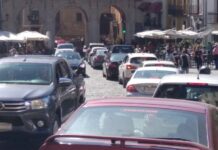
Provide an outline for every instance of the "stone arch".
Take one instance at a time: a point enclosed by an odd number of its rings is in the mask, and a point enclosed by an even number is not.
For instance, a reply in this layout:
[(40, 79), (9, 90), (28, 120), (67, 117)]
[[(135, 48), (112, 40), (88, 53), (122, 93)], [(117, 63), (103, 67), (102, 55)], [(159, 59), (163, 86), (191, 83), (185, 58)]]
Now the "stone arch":
[(115, 44), (120, 44), (125, 42), (126, 32), (126, 15), (124, 11), (119, 7), (116, 5), (111, 4), (113, 5), (108, 5), (100, 11), (99, 15), (100, 33), (100, 41), (108, 44), (112, 44), (117, 43)]
[[(87, 36), (88, 26), (88, 20), (89, 20), (86, 12), (82, 7), (75, 5), (65, 5), (55, 11), (55, 21), (54, 19), (55, 25), (55, 35), (56, 35), (60, 36), (62, 34), (58, 31), (59, 29), (58, 24), (61, 23), (58, 19), (62, 19), (66, 21), (68, 21), (68, 25), (66, 24), (65, 24), (68, 30), (68, 31), (64, 32), (70, 34), (68, 35), (66, 37), (66, 34), (65, 35), (62, 33), (63, 35), (61, 36), (65, 36), (66, 39), (72, 38), (76, 39), (80, 38), (84, 40), (84, 44), (87, 39), (88, 35)], [(62, 14), (60, 13), (64, 13), (61, 15), (66, 15), (64, 16), (59, 16)], [(70, 32), (70, 28), (72, 29)], [(61, 18), (61, 17), (63, 17), (65, 18)], [(62, 25), (64, 25), (63, 23)], [(70, 25), (71, 23), (71, 27)], [(69, 35), (71, 34), (71, 36)]]

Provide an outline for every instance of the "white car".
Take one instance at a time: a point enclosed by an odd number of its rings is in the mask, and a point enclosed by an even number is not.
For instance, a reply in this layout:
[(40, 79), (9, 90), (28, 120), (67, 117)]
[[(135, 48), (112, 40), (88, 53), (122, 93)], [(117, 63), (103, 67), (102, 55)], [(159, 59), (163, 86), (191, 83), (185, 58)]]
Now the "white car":
[(154, 60), (156, 61), (144, 61), (142, 67), (149, 67), (154, 66), (167, 67), (171, 67), (176, 68), (176, 66), (174, 62), (170, 61), (158, 60)]
[(131, 53), (127, 55), (123, 60), (120, 66), (119, 67), (119, 74), (118, 79), (120, 84), (123, 84), (124, 89), (125, 88), (127, 83), (136, 69), (142, 66), (142, 62), (150, 60), (157, 60), (157, 58), (154, 54), (148, 53)]
[(178, 74), (179, 72), (180, 71), (176, 68), (168, 67), (144, 67), (137, 69), (133, 75), (130, 80), (127, 84), (126, 88), (126, 92), (127, 96), (152, 96), (156, 88), (162, 77), (167, 76), (165, 75)]
[(58, 44), (56, 49), (74, 49), (75, 48), (73, 44), (71, 43), (60, 43), (62, 44)]
[(56, 49), (55, 52), (54, 56), (55, 55), (56, 55), (61, 52), (66, 51), (71, 51), (75, 52), (75, 50), (73, 49)]
[(167, 98), (182, 99), (194, 101), (204, 102), (218, 106), (218, 80), (217, 76), (213, 75), (208, 75), (198, 74), (200, 75), (194, 74), (181, 74), (177, 75), (174, 75), (163, 77), (160, 82), (155, 92), (154, 93), (153, 97), (163, 98)]

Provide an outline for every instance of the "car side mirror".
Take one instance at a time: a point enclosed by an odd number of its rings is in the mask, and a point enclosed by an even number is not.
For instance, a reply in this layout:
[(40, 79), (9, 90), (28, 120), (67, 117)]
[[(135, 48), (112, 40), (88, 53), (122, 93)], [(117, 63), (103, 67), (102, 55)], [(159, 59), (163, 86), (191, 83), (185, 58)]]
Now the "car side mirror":
[(73, 79), (67, 78), (59, 78), (59, 85), (62, 86), (67, 86), (71, 85), (73, 81), (71, 80)]

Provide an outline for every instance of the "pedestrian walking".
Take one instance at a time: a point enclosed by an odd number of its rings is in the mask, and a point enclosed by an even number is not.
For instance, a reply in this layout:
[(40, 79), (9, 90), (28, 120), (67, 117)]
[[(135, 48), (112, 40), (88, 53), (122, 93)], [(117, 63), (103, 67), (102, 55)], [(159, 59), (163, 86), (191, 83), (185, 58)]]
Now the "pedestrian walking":
[(195, 61), (197, 66), (197, 70), (199, 70), (203, 63), (203, 55), (200, 47), (198, 47), (195, 52)]
[(180, 64), (180, 65), (182, 73), (187, 73), (185, 74), (189, 73), (190, 59), (190, 58), (188, 54), (187, 50), (184, 49), (182, 52), (181, 56), (180, 57), (180, 62), (179, 60)]
[(218, 67), (218, 44), (216, 44), (213, 50), (213, 57), (215, 64), (215, 68), (217, 71)]
[(175, 58), (172, 51), (171, 50), (167, 50), (166, 54), (165, 55), (165, 60), (175, 62)]

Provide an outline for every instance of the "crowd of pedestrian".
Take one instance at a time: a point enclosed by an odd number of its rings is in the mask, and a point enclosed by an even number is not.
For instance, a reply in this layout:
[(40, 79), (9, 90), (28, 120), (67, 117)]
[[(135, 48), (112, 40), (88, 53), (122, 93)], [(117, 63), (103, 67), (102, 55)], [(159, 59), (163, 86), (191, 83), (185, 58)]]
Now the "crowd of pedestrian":
[(135, 48), (135, 52), (139, 53), (142, 52), (147, 52), (156, 54), (159, 59), (167, 60), (173, 62), (180, 68), (181, 72), (185, 73), (189, 73), (189, 68), (195, 65), (198, 70), (203, 66), (211, 67), (213, 63), (215, 67), (214, 69), (218, 69), (218, 43), (214, 43), (208, 42), (206, 46), (203, 46), (203, 45), (201, 40), (196, 40), (194, 43), (181, 41), (180, 43), (172, 42), (162, 44), (158, 44), (158, 45), (153, 42), (148, 42), (147, 44), (141, 45), (136, 45)]

